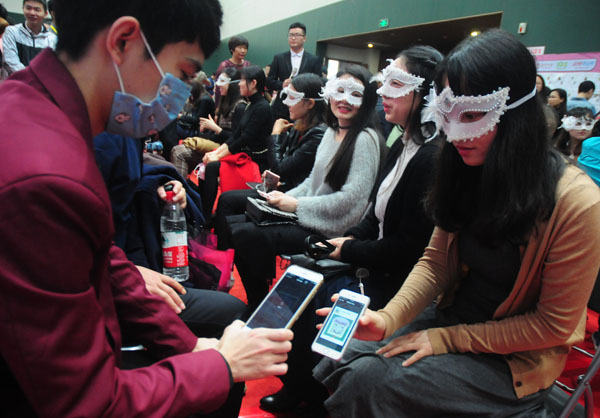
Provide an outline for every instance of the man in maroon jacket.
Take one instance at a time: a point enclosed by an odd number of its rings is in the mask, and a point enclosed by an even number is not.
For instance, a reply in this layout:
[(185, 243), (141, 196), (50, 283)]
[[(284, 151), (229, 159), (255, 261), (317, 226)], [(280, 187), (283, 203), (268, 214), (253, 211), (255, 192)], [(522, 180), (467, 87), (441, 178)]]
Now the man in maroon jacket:
[[(217, 0), (102, 0), (96, 1), (56, 0), (56, 13), (59, 38), (56, 53), (45, 49), (30, 65), (0, 86), (0, 265), (0, 399), (3, 416), (69, 417), (74, 416), (161, 417), (208, 413), (223, 406), (234, 382), (285, 373), (292, 332), (285, 330), (245, 330), (239, 320), (227, 328), (221, 340), (196, 339), (165, 302), (147, 293), (141, 275), (114, 244), (110, 201), (94, 159), (92, 137), (107, 128), (116, 91), (123, 91), (147, 103), (156, 98), (164, 72), (185, 79), (192, 76), (218, 44), (222, 12)], [(131, 370), (119, 369), (122, 333), (134, 337), (163, 358), (152, 366)], [(149, 119), (152, 124), (157, 118), (153, 112)]]

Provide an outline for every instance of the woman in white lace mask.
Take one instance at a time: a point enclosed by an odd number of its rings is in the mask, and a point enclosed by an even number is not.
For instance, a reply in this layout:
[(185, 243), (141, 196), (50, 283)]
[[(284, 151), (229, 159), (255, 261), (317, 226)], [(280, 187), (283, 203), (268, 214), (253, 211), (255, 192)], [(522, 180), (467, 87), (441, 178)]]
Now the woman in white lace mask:
[(562, 153), (571, 159), (576, 161), (581, 153), (582, 149), (582, 143), (591, 136), (592, 130), (596, 122), (590, 109), (581, 107), (576, 107), (567, 112), (561, 121), (555, 142), (555, 147)]
[(339, 363), (324, 360), (314, 369), (314, 374), (332, 393), (325, 405), (331, 417), (356, 417), (545, 416), (544, 400), (564, 366), (570, 347), (584, 338), (586, 307), (600, 263), (600, 190), (583, 172), (565, 161), (549, 144), (541, 101), (535, 94), (536, 64), (530, 53), (512, 34), (499, 30), (492, 30), (460, 43), (440, 66), (437, 87), (428, 99), (431, 112), (426, 116), (436, 121), (446, 141), (434, 168), (435, 180), (425, 205), (436, 226), (426, 250), (394, 298), (381, 310), (364, 314), (355, 337), (366, 341), (352, 343)]
[[(433, 225), (424, 212), (423, 201), (433, 176), (431, 168), (441, 140), (430, 141), (435, 131), (431, 123), (422, 124), (423, 93), (427, 94), (435, 73), (435, 68), (443, 59), (442, 54), (433, 48), (426, 46), (416, 46), (401, 52), (396, 60), (392, 60), (382, 73), (382, 86), (376, 92), (382, 96), (387, 120), (403, 127), (404, 133), (390, 148), (371, 193), (371, 206), (364, 217), (330, 241), (337, 248), (328, 257), (351, 264), (355, 269), (360, 268), (369, 272), (369, 279), (363, 280), (364, 294), (370, 297), (370, 308), (375, 309), (381, 308), (393, 297), (421, 255), (432, 233)], [(353, 272), (346, 272), (327, 279), (327, 284), (320, 289), (314, 299), (298, 320), (293, 329), (295, 337), (293, 347), (288, 357), (288, 372), (280, 378), (284, 383), (282, 390), (261, 399), (261, 408), (274, 412), (282, 412), (294, 409), (302, 400), (316, 409), (327, 393), (312, 379), (312, 369), (321, 357), (311, 353), (310, 346), (317, 333), (316, 325), (322, 321), (314, 312), (316, 307), (331, 306), (330, 296), (343, 288), (360, 292), (359, 282)]]

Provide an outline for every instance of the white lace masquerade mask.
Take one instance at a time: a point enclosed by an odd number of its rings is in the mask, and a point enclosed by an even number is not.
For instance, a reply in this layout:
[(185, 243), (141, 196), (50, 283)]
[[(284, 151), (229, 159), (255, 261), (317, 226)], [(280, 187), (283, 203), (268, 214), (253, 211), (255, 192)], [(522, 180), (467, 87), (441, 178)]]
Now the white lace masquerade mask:
[[(434, 88), (430, 89), (430, 93), (426, 98), (427, 104), (422, 116), (422, 122), (432, 121), (436, 123), (437, 128), (444, 131), (448, 141), (473, 140), (491, 131), (499, 121), (502, 114), (506, 111), (517, 107), (535, 96), (536, 92), (535, 88), (527, 95), (509, 105), (505, 105), (509, 98), (509, 87), (502, 88), (490, 94), (477, 96), (461, 96), (455, 97), (450, 87), (446, 87), (438, 96)], [(469, 123), (468, 118), (473, 113), (484, 113), (482, 117)]]
[(421, 77), (413, 75), (401, 69), (394, 64), (394, 60), (389, 59), (390, 64), (379, 74), (372, 79), (381, 82), (382, 86), (377, 91), (377, 95), (393, 98), (397, 98), (405, 96), (411, 92), (417, 90), (421, 85), (425, 79)]
[(558, 128), (562, 128), (568, 131), (575, 130), (582, 130), (591, 131), (594, 126), (595, 122), (594, 120), (589, 119), (582, 117), (568, 116), (564, 116), (561, 121), (562, 125)]
[(231, 78), (224, 73), (221, 73), (215, 83), (215, 85), (220, 86), (222, 86), (234, 83), (237, 83), (241, 80), (238, 80), (232, 81)]
[(321, 95), (328, 104), (331, 98), (337, 101), (345, 101), (352, 106), (357, 107), (361, 106), (362, 102), (362, 97), (365, 87), (353, 78), (334, 78), (336, 79), (329, 80), (323, 88)]
[[(295, 105), (305, 98), (305, 94), (302, 92), (295, 91), (286, 87), (281, 90), (280, 97), (283, 103), (289, 107), (291, 107)], [(322, 101), (322, 98), (311, 98), (317, 101)], [(306, 99), (311, 99), (310, 97)]]

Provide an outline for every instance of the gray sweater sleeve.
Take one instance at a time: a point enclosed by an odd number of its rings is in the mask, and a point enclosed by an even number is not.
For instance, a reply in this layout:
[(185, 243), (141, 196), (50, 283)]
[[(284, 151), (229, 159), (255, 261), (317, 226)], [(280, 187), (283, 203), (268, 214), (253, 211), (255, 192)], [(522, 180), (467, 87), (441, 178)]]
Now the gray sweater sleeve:
[(292, 189), (285, 193), (293, 197), (295, 197), (307, 195), (310, 189), (310, 185), (312, 177), (312, 171), (311, 169), (311, 174), (304, 179), (304, 181)]
[[(342, 186), (341, 190), (327, 194), (308, 196), (302, 196), (297, 192), (298, 205), (297, 210), (299, 222), (302, 226), (315, 230), (327, 237), (341, 236), (345, 230), (359, 222), (367, 208), (369, 195), (376, 179), (380, 161), (380, 153), (378, 137), (374, 131), (370, 130), (367, 134), (364, 130), (357, 139), (346, 183)], [(298, 188), (305, 186), (304, 182)]]

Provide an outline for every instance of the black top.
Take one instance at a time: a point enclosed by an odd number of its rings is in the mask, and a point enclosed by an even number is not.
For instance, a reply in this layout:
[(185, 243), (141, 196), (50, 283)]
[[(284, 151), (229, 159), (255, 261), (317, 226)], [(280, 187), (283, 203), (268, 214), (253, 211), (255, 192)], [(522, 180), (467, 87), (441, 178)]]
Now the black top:
[[(433, 177), (434, 158), (439, 147), (439, 140), (434, 140), (421, 147), (410, 161), (390, 197), (385, 210), (384, 221), (383, 238), (379, 239), (379, 221), (375, 214), (375, 197), (367, 214), (359, 224), (344, 233), (353, 236), (357, 239), (347, 241), (342, 245), (341, 257), (343, 261), (362, 267), (390, 278), (384, 283), (376, 283), (377, 287), (383, 288), (393, 296), (422, 255), (433, 230), (433, 224), (426, 215), (423, 203), (428, 188)], [(394, 167), (403, 147), (400, 139), (393, 144), (384, 163), (382, 171), (374, 187), (372, 195), (376, 197), (380, 184)]]
[(199, 127), (199, 118), (208, 118), (208, 114), (214, 117), (215, 113), (215, 103), (211, 96), (207, 94), (203, 94), (199, 101), (194, 106), (186, 105), (184, 112), (178, 120), (179, 125), (184, 129), (188, 129), (193, 132), (191, 136), (200, 136)]
[(230, 153), (235, 154), (241, 152), (246, 152), (259, 166), (261, 171), (269, 167), (272, 156), (272, 143), (270, 136), (273, 125), (273, 120), (270, 105), (261, 93), (256, 93), (249, 98), (249, 104), (243, 114), (239, 124), (233, 130), (232, 135), (224, 142), (228, 145)]
[(285, 192), (292, 189), (302, 182), (310, 173), (314, 164), (316, 152), (326, 129), (326, 125), (318, 125), (308, 130), (302, 134), (292, 128), (289, 133), (283, 133), (279, 135), (272, 135), (274, 146), (274, 161), (271, 170), (282, 178), (279, 180), (284, 184), (278, 189)]
[(455, 294), (453, 305), (443, 311), (447, 316), (450, 312), (457, 322), (469, 324), (480, 323), (493, 319), (493, 315), (501, 303), (507, 298), (515, 283), (521, 263), (519, 247), (507, 242), (491, 247), (480, 244), (474, 234), (467, 230), (462, 230), (458, 236), (459, 256), (465, 276)]
[(222, 131), (218, 134), (213, 131), (204, 131), (199, 135), (222, 145), (231, 135), (232, 133), (240, 123), (248, 103), (244, 101), (240, 101), (229, 113), (224, 115), (222, 114), (219, 115), (218, 124)]

